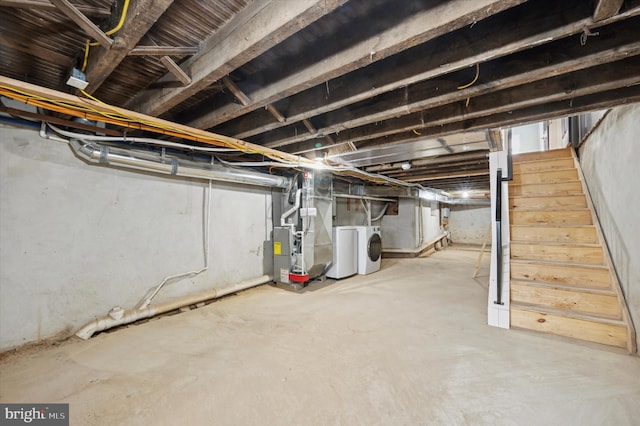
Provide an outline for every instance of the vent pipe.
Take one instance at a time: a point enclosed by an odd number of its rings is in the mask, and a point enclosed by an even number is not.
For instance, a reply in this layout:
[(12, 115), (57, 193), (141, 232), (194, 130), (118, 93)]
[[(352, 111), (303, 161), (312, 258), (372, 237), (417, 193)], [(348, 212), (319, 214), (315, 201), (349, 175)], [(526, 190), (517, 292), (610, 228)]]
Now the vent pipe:
[(165, 158), (146, 153), (135, 156), (126, 150), (110, 147), (92, 142), (86, 142), (76, 139), (72, 139), (68, 142), (72, 149), (79, 157), (92, 164), (101, 164), (150, 172), (155, 173), (200, 179), (222, 181), (243, 184), (260, 186), (286, 188), (290, 182), (288, 178), (280, 176), (270, 175), (212, 164), (206, 164), (169, 157)]

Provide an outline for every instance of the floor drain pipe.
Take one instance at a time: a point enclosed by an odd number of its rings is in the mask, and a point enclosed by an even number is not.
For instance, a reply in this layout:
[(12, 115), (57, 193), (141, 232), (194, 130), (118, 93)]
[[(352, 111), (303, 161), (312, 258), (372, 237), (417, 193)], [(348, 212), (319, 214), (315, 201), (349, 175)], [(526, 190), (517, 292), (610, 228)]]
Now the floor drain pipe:
[(257, 286), (272, 281), (273, 277), (268, 275), (264, 275), (253, 279), (243, 281), (232, 285), (211, 289), (191, 295), (184, 296), (173, 300), (158, 304), (154, 304), (142, 309), (135, 309), (125, 310), (119, 307), (115, 307), (105, 316), (94, 320), (86, 324), (76, 332), (76, 336), (86, 340), (96, 333), (105, 330), (118, 326), (132, 323), (141, 319), (150, 318), (154, 316), (208, 300), (215, 299), (236, 292)]

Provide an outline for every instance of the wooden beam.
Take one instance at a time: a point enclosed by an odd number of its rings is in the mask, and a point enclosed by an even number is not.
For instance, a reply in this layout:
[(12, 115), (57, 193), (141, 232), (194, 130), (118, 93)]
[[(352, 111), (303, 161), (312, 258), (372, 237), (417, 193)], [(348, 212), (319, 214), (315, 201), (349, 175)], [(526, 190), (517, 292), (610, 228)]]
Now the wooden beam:
[[(348, 107), (335, 111), (322, 120), (326, 126), (317, 130), (321, 133), (331, 133), (399, 117), (447, 104), (464, 101), (469, 97), (474, 98), (479, 95), (497, 91), (615, 61), (631, 56), (640, 54), (640, 42), (632, 29), (640, 24), (640, 18), (635, 17), (617, 25), (599, 30), (603, 36), (594, 39), (585, 47), (569, 38), (560, 40), (548, 46), (543, 46), (483, 65), (481, 69), (481, 81), (464, 90), (457, 90), (458, 80), (464, 76), (460, 72), (450, 75), (445, 79), (429, 80), (409, 87), (410, 96), (406, 97), (403, 88), (377, 97), (375, 103), (367, 104), (365, 108)], [(278, 147), (308, 139), (308, 135), (293, 132), (289, 127), (269, 132), (259, 139), (251, 139), (266, 146)], [(230, 129), (221, 128), (225, 133), (236, 134)], [(478, 105), (471, 103), (472, 109)]]
[[(67, 105), (77, 105), (90, 108), (95, 114), (84, 110), (72, 110), (65, 108), (67, 114), (108, 123), (115, 121), (114, 125), (148, 131), (154, 133), (180, 137), (184, 139), (215, 146), (231, 147), (240, 151), (260, 152), (265, 155), (273, 155), (289, 162), (314, 164), (314, 162), (303, 157), (296, 156), (280, 151), (270, 149), (230, 137), (192, 128), (188, 126), (153, 117), (88, 99), (83, 98), (10, 78), (0, 75), (0, 94), (16, 100), (23, 101), (42, 98), (57, 102), (41, 105), (45, 109), (56, 110), (61, 102)], [(125, 116), (127, 120), (118, 120), (111, 118), (115, 114)]]
[(597, 3), (593, 17), (594, 21), (597, 22), (611, 17), (617, 14), (620, 10), (624, 1), (625, 0), (597, 0)]
[[(390, 91), (397, 91), (397, 105), (387, 107), (393, 115), (406, 114), (405, 108), (412, 109), (416, 94), (412, 84), (461, 70), (474, 73), (476, 63), (482, 63), (540, 45), (561, 39), (569, 35), (580, 33), (592, 22), (590, 5), (585, 4), (578, 8), (556, 1), (542, 5), (531, 2), (511, 11), (477, 22), (473, 28), (448, 34), (433, 42), (429, 42), (330, 81), (331, 95), (327, 96), (326, 84), (322, 84), (292, 96), (288, 100), (288, 123), (295, 123), (303, 119), (327, 113)], [(237, 137), (246, 138), (282, 127), (276, 123), (262, 121), (249, 114), (237, 120), (228, 128), (221, 126), (219, 130)], [(439, 94), (448, 86), (433, 86), (430, 97), (437, 88)], [(455, 49), (441, 49), (442, 45), (455, 46)], [(474, 76), (465, 74), (460, 77), (468, 80)], [(475, 84), (463, 92), (477, 89)], [(458, 84), (451, 82), (455, 91)], [(527, 16), (524, 23), (520, 16)], [(574, 42), (571, 46), (576, 51)]]
[[(476, 97), (470, 107), (466, 108), (463, 102), (449, 104), (397, 118), (341, 131), (337, 137), (338, 143), (359, 142), (412, 131), (418, 129), (423, 138), (431, 135), (423, 129), (479, 118), (487, 117), (533, 106), (565, 100), (571, 105), (571, 99), (600, 92), (604, 92), (633, 85), (639, 82), (640, 68), (640, 56), (633, 56), (624, 60), (551, 78)], [(304, 146), (311, 147), (314, 142), (310, 136), (298, 134), (274, 143), (254, 141), (271, 148), (286, 146), (291, 142), (303, 141)]]
[[(57, 10), (57, 7), (47, 0), (0, 0), (0, 7), (6, 7), (31, 9)], [(107, 8), (82, 5), (75, 5), (76, 9), (87, 16), (103, 17), (107, 17), (111, 15), (111, 11)]]
[(266, 105), (266, 109), (270, 112), (277, 121), (283, 123), (287, 120), (286, 119), (283, 114), (278, 111), (276, 107), (271, 104), (267, 104), (269, 105)]
[[(420, 129), (424, 137), (431, 137), (444, 136), (477, 130), (527, 124), (592, 111), (610, 108), (616, 106), (640, 102), (640, 84), (629, 87), (573, 98), (571, 102), (564, 100), (488, 116), (476, 119), (470, 119), (444, 125)], [(410, 132), (404, 132), (355, 144), (359, 149), (365, 146), (389, 146), (415, 140), (415, 135)], [(288, 152), (300, 154), (316, 150), (312, 142), (306, 141), (286, 147)], [(337, 136), (336, 144), (346, 143), (341, 140), (341, 134)]]
[(187, 85), (191, 83), (191, 78), (183, 71), (179, 65), (168, 56), (163, 56), (160, 60), (165, 67), (176, 77), (184, 84), (182, 85)]
[(250, 98), (234, 83), (230, 77), (225, 76), (221, 78), (224, 85), (225, 85), (242, 105), (249, 105), (251, 102)]
[(209, 128), (299, 92), (400, 52), (409, 48), (436, 38), (442, 35), (478, 21), (524, 2), (524, 0), (451, 0), (417, 12), (374, 36), (356, 43), (349, 48), (341, 50), (326, 58), (320, 63), (314, 63), (286, 77), (262, 86), (251, 94), (252, 105), (245, 107), (234, 104), (228, 104), (214, 110), (191, 122), (191, 126), (199, 128)]
[(126, 57), (129, 52), (133, 49), (173, 2), (173, 0), (131, 0), (127, 16), (121, 30), (117, 33), (116, 42), (109, 51), (93, 49), (90, 53), (86, 74), (89, 85), (86, 90), (90, 93), (94, 93)]
[[(185, 88), (170, 88), (141, 94), (130, 101), (127, 107), (152, 115), (160, 115), (212, 84), (242, 65), (250, 61), (290, 36), (301, 30), (344, 4), (348, 0), (305, 0), (287, 1), (264, 0), (252, 2), (210, 37), (202, 43), (200, 53), (185, 61), (184, 68), (190, 71), (193, 83)], [(165, 76), (159, 80), (161, 83), (169, 78)]]
[(186, 56), (195, 55), (198, 51), (198, 47), (178, 46), (136, 46), (126, 54), (129, 56)]
[[(533, 70), (546, 72), (546, 77), (588, 66), (580, 58), (587, 54), (592, 63), (603, 63), (609, 54), (622, 58), (616, 51), (619, 37), (629, 44), (639, 42), (628, 35), (636, 33), (632, 25), (624, 25), (627, 30), (615, 31), (598, 28), (601, 36), (590, 39), (588, 50), (567, 35), (580, 33), (592, 20), (590, 14), (591, 6), (586, 4), (577, 9), (565, 10), (568, 6), (562, 2), (551, 3), (551, 11), (532, 2), (513, 11), (532, 12), (522, 14), (528, 18), (525, 25), (520, 18), (509, 19), (509, 11), (503, 13), (506, 22), (498, 26), (492, 18), (477, 23), (473, 28), (474, 38), (464, 31), (452, 34), (401, 53), (386, 61), (381, 61), (331, 81), (331, 96), (327, 96), (325, 83), (287, 98), (287, 124), (292, 124), (304, 119), (334, 111), (347, 114), (349, 123), (345, 127), (366, 124), (350, 105), (377, 96), (375, 116), (367, 112), (371, 123), (423, 109), (426, 103), (433, 105), (445, 100), (447, 95), (457, 95), (458, 100), (492, 89), (510, 87), (526, 82)], [(241, 138), (247, 138), (283, 127), (278, 123), (264, 121), (252, 113), (216, 128), (221, 132)], [(463, 91), (457, 90), (456, 80), (465, 81), (473, 77), (476, 63), (480, 63), (481, 80)], [(639, 14), (640, 8), (634, 8), (606, 22), (611, 24)], [(516, 60), (497, 60), (506, 55), (512, 55), (520, 51)], [(487, 61), (495, 61), (497, 66), (490, 70), (486, 66)], [(440, 49), (440, 45), (456, 45), (456, 49)], [(553, 60), (563, 67), (557, 72), (552, 65)], [(530, 62), (531, 68), (522, 68), (523, 62)], [(523, 73), (511, 73), (514, 67)], [(596, 50), (602, 51), (602, 55), (595, 54)], [(434, 79), (447, 74), (446, 78)], [(495, 78), (498, 73), (503, 79)], [(577, 58), (573, 63), (569, 58)]]
[(302, 121), (305, 126), (311, 134), (317, 134), (317, 130), (310, 121), (305, 119), (305, 120)]
[(79, 26), (90, 36), (99, 42), (102, 47), (109, 49), (113, 43), (113, 40), (111, 39), (81, 12), (67, 0), (50, 0), (56, 7)]
[(399, 178), (407, 182), (420, 182), (433, 180), (455, 178), (461, 177), (480, 176), (489, 175), (489, 171), (487, 167), (487, 170), (472, 171), (452, 172), (448, 172), (436, 174), (428, 174), (405, 178), (401, 177)]

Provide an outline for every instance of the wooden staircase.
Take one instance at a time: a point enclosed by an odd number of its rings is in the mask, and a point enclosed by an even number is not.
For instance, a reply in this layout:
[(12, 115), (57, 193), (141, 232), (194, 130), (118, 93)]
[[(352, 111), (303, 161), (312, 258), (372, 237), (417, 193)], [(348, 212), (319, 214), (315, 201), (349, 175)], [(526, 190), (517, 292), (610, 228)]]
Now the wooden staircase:
[(571, 148), (523, 154), (513, 157), (513, 180), (509, 185), (511, 252), (511, 302), (510, 306), (511, 326), (540, 331), (625, 348), (632, 353), (636, 351), (635, 332), (600, 229), (576, 158)]

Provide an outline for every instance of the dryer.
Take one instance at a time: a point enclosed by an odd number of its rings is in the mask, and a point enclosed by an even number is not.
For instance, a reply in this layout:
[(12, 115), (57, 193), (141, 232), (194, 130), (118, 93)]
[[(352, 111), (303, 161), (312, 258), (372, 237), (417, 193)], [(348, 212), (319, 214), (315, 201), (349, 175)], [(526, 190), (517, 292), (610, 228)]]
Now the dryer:
[(380, 270), (382, 247), (381, 232), (379, 226), (359, 226), (355, 228), (358, 230), (358, 274), (364, 275), (372, 273)]

